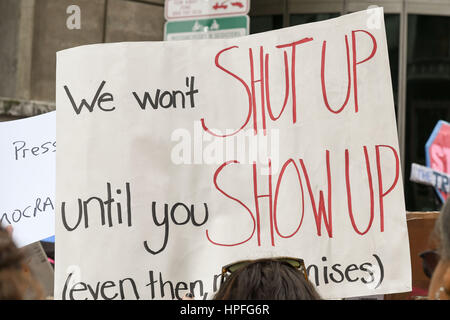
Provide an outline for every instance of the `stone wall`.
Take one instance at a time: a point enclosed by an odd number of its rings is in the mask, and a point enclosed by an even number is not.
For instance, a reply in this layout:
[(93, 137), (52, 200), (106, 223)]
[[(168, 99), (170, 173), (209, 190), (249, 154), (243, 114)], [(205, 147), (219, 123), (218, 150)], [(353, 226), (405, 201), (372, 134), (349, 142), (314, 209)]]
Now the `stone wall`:
[(0, 96), (14, 96), (16, 88), (17, 62), (17, 39), (19, 15), (19, 7), (17, 4), (18, 0), (2, 0), (0, 3)]
[[(65, 49), (86, 44), (103, 43), (104, 5), (105, 0), (37, 0), (34, 9), (33, 50), (31, 66), (31, 91), (29, 99), (34, 100), (55, 101), (56, 56), (56, 52)], [(66, 12), (67, 7), (74, 3), (79, 6), (81, 10), (81, 29), (68, 29), (66, 25), (66, 21), (69, 16)]]
[[(56, 51), (82, 45), (106, 42), (137, 41), (154, 41), (163, 40), (164, 16), (164, 0), (0, 0), (0, 121), (15, 119), (54, 110), (56, 67)], [(69, 5), (76, 5), (80, 7), (81, 19), (81, 29), (68, 29), (66, 23), (71, 13), (66, 12)]]
[(107, 8), (107, 25), (105, 37), (105, 42), (136, 41), (146, 41), (163, 40), (164, 25), (165, 21), (164, 16), (164, 6), (149, 5), (145, 3), (138, 3), (129, 1), (117, 0), (109, 0)]

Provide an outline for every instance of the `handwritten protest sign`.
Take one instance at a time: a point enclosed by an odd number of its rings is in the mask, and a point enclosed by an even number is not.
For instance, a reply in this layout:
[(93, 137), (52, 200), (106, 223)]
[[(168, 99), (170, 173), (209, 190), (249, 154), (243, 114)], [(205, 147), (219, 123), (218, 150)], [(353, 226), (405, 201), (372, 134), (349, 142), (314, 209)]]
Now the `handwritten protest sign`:
[(237, 260), (267, 256), (293, 256), (305, 259), (311, 281), (326, 299), (410, 291), (411, 285), (409, 249), (390, 73), (382, 8), (372, 11), (379, 23), (368, 26), (367, 21), (375, 17), (361, 12), (326, 21), (233, 39), (166, 42), (145, 42), (90, 45), (60, 51), (57, 55), (57, 193), (55, 298), (63, 299), (179, 299), (190, 290), (200, 300), (218, 289), (221, 266)]
[(13, 237), (17, 245), (21, 247), (48, 237), (54, 235), (55, 225), (54, 203), (55, 187), (55, 179), (56, 123), (56, 116), (55, 111), (45, 114), (25, 119), (5, 122), (0, 122), (0, 206), (0, 221), (3, 226), (13, 225)]

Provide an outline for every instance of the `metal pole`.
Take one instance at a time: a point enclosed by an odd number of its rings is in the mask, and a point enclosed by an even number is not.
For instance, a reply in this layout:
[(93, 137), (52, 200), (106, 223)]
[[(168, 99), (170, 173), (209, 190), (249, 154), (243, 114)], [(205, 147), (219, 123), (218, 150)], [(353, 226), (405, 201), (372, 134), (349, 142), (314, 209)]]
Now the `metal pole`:
[(398, 97), (397, 122), (400, 153), (403, 178), (405, 176), (405, 152), (406, 120), (407, 74), (407, 52), (408, 20), (406, 0), (403, 0), (402, 9), (400, 16), (400, 30), (399, 53)]

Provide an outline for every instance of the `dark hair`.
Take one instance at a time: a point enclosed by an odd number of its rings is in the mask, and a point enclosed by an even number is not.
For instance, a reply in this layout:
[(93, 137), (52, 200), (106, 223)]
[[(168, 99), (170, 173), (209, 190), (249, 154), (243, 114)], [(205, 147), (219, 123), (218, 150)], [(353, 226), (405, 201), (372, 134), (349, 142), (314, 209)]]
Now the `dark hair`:
[(22, 252), (17, 248), (8, 232), (0, 224), (0, 300), (11, 300), (34, 299), (40, 299), (43, 297), (41, 287), (32, 277), (29, 271), (26, 271), (26, 266)]
[(259, 259), (252, 262), (231, 274), (222, 284), (213, 299), (216, 300), (320, 300), (321, 298), (311, 283), (305, 279), (304, 274), (299, 270), (287, 263), (268, 258), (266, 259)]

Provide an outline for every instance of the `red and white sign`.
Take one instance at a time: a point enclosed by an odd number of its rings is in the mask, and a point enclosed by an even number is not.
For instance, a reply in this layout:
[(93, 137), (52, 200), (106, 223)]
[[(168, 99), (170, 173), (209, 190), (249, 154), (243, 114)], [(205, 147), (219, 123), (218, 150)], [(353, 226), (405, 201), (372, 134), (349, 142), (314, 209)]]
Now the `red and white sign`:
[(390, 77), (383, 9), (378, 7), (373, 17), (378, 17), (380, 28), (367, 28), (368, 13), (364, 11), (325, 21), (231, 39), (109, 43), (77, 47), (58, 52), (56, 93), (58, 146), (56, 172), (56, 243), (55, 299), (180, 299), (189, 291), (198, 299), (205, 299), (219, 289), (221, 267), (234, 261), (277, 256), (294, 256), (304, 259), (310, 280), (325, 300), (411, 291), (411, 265), (393, 95)]
[(249, 12), (250, 4), (250, 0), (165, 0), (165, 16), (166, 20), (189, 19), (193, 18), (217, 16), (225, 16), (244, 15)]
[[(426, 162), (427, 166), (437, 171), (444, 172), (442, 173), (450, 174), (450, 123), (441, 120), (437, 124), (426, 144), (425, 148), (426, 154)], [(448, 198), (448, 194), (441, 190), (436, 189), (436, 191), (443, 202)]]

